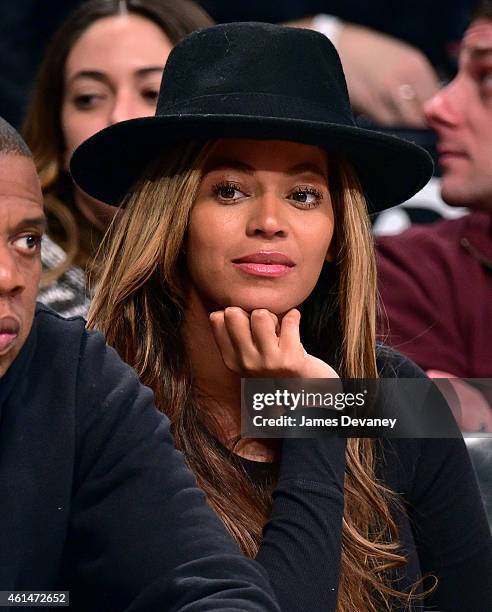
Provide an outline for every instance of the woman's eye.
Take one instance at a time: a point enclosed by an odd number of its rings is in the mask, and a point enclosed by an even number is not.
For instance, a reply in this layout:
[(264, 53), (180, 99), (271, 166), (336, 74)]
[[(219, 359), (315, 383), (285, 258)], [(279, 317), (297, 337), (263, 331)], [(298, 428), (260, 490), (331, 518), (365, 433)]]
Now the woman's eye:
[(303, 207), (310, 208), (318, 206), (323, 198), (323, 194), (318, 190), (311, 187), (298, 187), (291, 192), (288, 197), (295, 202)]
[(21, 250), (27, 253), (33, 252), (31, 253), (37, 252), (41, 244), (41, 236), (34, 234), (28, 234), (18, 238), (14, 241), (15, 245)]
[(104, 96), (100, 94), (81, 94), (76, 96), (75, 96), (73, 100), (76, 107), (81, 110), (88, 110), (95, 107), (99, 102), (103, 100)]
[(156, 103), (158, 98), (159, 90), (157, 89), (149, 89), (148, 90), (144, 90), (141, 94), (144, 99), (150, 103)]
[(221, 183), (214, 186), (213, 191), (214, 195), (219, 199), (223, 201), (234, 201), (238, 199), (244, 195), (237, 185), (230, 183)]

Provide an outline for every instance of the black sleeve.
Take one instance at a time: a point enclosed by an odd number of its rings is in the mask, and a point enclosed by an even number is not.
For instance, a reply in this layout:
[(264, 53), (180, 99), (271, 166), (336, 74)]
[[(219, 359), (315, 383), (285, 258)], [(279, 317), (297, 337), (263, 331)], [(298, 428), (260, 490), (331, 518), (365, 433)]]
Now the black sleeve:
[(65, 560), (65, 580), (71, 591), (71, 609), (98, 611), (129, 610), (133, 612), (225, 610), (232, 611), (279, 611), (264, 571), (259, 564), (243, 556), (208, 505), (191, 472), (186, 466), (182, 454), (173, 447), (168, 418), (155, 410), (151, 391), (139, 384), (135, 372), (121, 361), (114, 350), (107, 348), (99, 333), (85, 334), (86, 342), (82, 349), (78, 386), (77, 426), (73, 500)]
[(467, 610), (478, 612), (489, 612), (492, 608), (492, 546), (491, 535), (466, 447), (462, 439), (428, 439), (421, 441), (421, 451), (414, 476), (413, 487), (409, 494), (409, 515), (413, 527), (422, 573), (435, 575), (439, 582), (436, 590), (426, 598), (426, 608), (448, 612), (460, 612)]
[(279, 481), (274, 493), (274, 503), (271, 519), (266, 526), (262, 545), (257, 558), (268, 570), (271, 582), (283, 612), (306, 610), (310, 612), (334, 612), (336, 608), (340, 570), (342, 524), (344, 504), (343, 489), (344, 485), (346, 440), (342, 438), (327, 437), (316, 439), (284, 439), (283, 444)]

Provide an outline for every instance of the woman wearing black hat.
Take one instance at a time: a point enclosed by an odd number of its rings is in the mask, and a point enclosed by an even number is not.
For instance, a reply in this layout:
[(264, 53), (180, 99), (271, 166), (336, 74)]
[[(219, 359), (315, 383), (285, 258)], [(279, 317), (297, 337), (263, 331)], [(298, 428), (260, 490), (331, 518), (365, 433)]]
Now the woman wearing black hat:
[[(267, 523), (278, 476), (278, 447), (268, 441), (239, 438), (240, 377), (336, 377), (421, 376), (420, 371), (402, 357), (375, 346), (375, 265), (367, 213), (404, 201), (424, 185), (431, 173), (431, 163), (425, 152), (406, 142), (357, 128), (353, 122), (344, 79), (336, 52), (324, 37), (312, 32), (262, 24), (225, 24), (188, 37), (171, 54), (165, 70), (156, 116), (121, 123), (97, 134), (75, 151), (71, 172), (80, 186), (94, 197), (116, 205), (122, 199), (126, 210), (110, 247), (90, 315), (90, 325), (97, 327), (154, 391), (157, 404), (173, 421), (175, 438), (214, 508), (247, 555), (256, 556), (261, 540), (276, 543)], [(374, 440), (329, 438), (309, 441), (284, 440), (282, 469), (292, 469), (292, 494), (300, 496), (307, 520), (304, 537), (289, 539), (289, 516), (278, 539), (285, 548), (284, 562), (270, 576), (284, 610), (384, 610), (423, 604), (421, 574), (432, 573), (438, 586), (425, 594), (425, 604), (448, 610), (489, 610), (491, 541), (463, 440)]]

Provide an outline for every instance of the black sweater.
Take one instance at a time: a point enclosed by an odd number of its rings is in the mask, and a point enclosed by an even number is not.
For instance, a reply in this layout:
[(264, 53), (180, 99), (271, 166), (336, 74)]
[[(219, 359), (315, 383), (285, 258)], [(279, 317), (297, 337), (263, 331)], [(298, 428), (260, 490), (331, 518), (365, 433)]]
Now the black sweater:
[[(436, 612), (490, 612), (492, 608), (492, 540), (472, 466), (463, 439), (404, 439), (382, 440), (378, 450), (377, 477), (401, 496), (402, 511), (393, 510), (400, 532), (400, 543), (409, 563), (397, 573), (398, 589), (407, 590), (423, 576), (431, 574), (438, 579), (438, 586), (429, 596), (414, 603), (412, 610), (432, 610)], [(328, 437), (316, 439), (284, 439), (282, 462), (278, 465), (242, 460), (244, 467), (254, 481), (266, 483), (280, 473), (280, 481), (275, 490), (274, 498), (278, 491), (284, 491), (286, 468), (293, 474), (295, 464), (306, 486), (292, 514), (283, 517), (286, 537), (290, 525), (305, 522), (303, 538), (285, 537), (283, 541), (284, 565), (292, 567), (294, 585), (284, 586), (285, 566), (278, 572), (269, 568), (270, 579), (283, 610), (335, 611), (340, 567), (341, 526), (343, 509), (342, 486), (345, 463), (340, 440)], [(377, 367), (382, 377), (412, 378), (425, 376), (417, 366), (401, 355), (385, 347), (380, 347)], [(273, 521), (265, 528), (268, 536), (282, 524), (274, 506)], [(432, 587), (433, 579), (425, 579), (424, 588)], [(264, 560), (261, 550), (257, 560)]]
[(124, 364), (113, 350), (106, 347), (102, 335), (85, 331), (83, 319), (66, 321), (45, 307), (38, 307), (30, 336), (19, 355), (0, 382), (0, 590), (39, 590), (62, 589), (70, 591), (70, 609), (107, 612), (127, 608), (132, 611), (175, 610), (279, 611), (264, 571), (258, 563), (244, 558), (206, 502), (181, 454), (173, 448), (168, 419), (154, 408), (152, 392), (140, 384), (133, 370)]

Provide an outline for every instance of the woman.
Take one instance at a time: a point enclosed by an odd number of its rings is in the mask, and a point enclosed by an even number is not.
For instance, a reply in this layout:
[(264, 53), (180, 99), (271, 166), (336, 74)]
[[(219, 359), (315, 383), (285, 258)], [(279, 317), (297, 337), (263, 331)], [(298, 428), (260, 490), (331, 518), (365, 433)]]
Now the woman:
[(212, 24), (211, 20), (201, 8), (189, 0), (177, 3), (172, 0), (92, 0), (83, 3), (64, 23), (51, 41), (40, 69), (23, 130), (26, 141), (33, 152), (45, 195), (49, 222), (48, 238), (43, 245), (43, 262), (45, 271), (39, 300), (65, 315), (86, 315), (90, 299), (86, 279), (102, 237), (113, 217), (114, 210), (74, 188), (68, 173), (68, 163), (74, 149), (84, 140), (103, 128), (121, 120), (153, 114), (164, 64), (172, 47), (187, 34)]
[[(107, 254), (88, 324), (99, 329), (154, 391), (159, 408), (170, 416), (176, 439), (213, 507), (248, 556), (256, 556), (276, 493), (278, 448), (273, 441), (240, 439), (240, 377), (333, 377), (422, 376), (413, 364), (375, 344), (375, 268), (366, 204), (374, 211), (407, 199), (429, 179), (432, 164), (423, 150), (403, 141), (357, 128), (353, 122), (343, 74), (335, 49), (324, 37), (313, 32), (263, 24), (226, 24), (192, 35), (174, 49), (168, 61), (155, 117), (125, 122), (96, 134), (75, 152), (71, 167), (76, 182), (94, 197), (126, 208)], [(269, 575), (284, 610), (383, 610), (423, 603), (443, 609), (488, 610), (490, 568), (482, 562), (492, 551), (490, 536), (462, 440), (392, 440), (349, 439), (347, 448), (334, 438), (307, 441), (284, 440), (281, 450), (283, 462), (300, 470), (305, 487), (292, 493), (301, 496), (307, 515), (305, 533), (285, 554), (292, 581), (280, 572)], [(316, 491), (330, 491), (332, 505), (319, 505)], [(419, 583), (422, 573), (436, 576), (437, 588)], [(467, 579), (478, 587), (470, 593)], [(467, 520), (466, 536), (460, 523)]]

